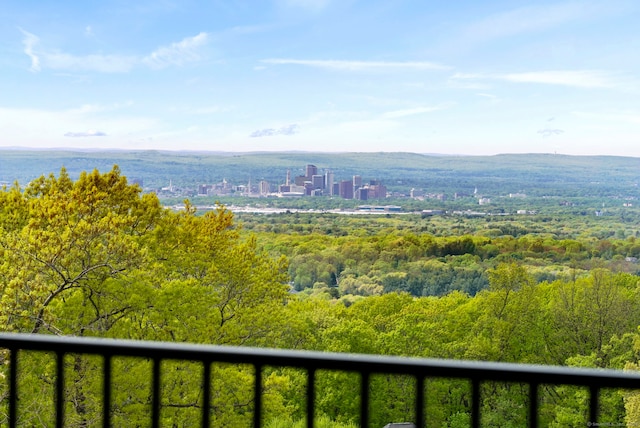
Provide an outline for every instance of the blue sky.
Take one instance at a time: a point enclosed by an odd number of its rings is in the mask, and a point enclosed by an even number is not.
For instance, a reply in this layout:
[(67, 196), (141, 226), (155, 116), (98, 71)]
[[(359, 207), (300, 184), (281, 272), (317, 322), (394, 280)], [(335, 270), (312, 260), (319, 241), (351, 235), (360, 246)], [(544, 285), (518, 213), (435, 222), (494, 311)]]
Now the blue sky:
[(581, 1), (529, 1), (325, 0), (147, 1), (113, 0), (75, 2), (8, 0), (0, 8), (0, 146), (231, 151), (399, 151), (452, 154), (551, 153), (640, 156), (640, 2), (631, 0)]

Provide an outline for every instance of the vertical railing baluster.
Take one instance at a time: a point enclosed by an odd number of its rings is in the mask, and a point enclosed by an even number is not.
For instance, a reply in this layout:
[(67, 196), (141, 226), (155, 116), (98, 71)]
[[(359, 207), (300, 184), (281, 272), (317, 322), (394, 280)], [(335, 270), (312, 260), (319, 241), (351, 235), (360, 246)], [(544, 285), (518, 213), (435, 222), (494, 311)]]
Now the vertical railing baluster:
[(537, 428), (538, 424), (538, 391), (539, 385), (536, 383), (529, 383), (529, 405), (528, 426), (531, 428)]
[(425, 424), (426, 414), (426, 409), (424, 389), (425, 387), (425, 378), (421, 375), (416, 376), (416, 401), (415, 405), (416, 419), (416, 427), (420, 428), (424, 428)]
[(159, 428), (160, 422), (160, 418), (161, 398), (160, 394), (161, 372), (161, 361), (158, 357), (153, 360), (153, 368), (152, 391), (152, 428)]
[(589, 421), (588, 421), (591, 426), (595, 426), (598, 422), (599, 404), (599, 388), (593, 384), (590, 388), (589, 412)]
[(472, 428), (480, 428), (480, 404), (481, 403), (480, 398), (480, 381), (475, 378), (472, 381), (472, 401), (471, 416)]
[(111, 413), (111, 373), (112, 367), (111, 360), (111, 356), (106, 353), (103, 357), (103, 415), (103, 427), (110, 427), (111, 425), (110, 417)]
[(314, 428), (315, 400), (315, 373), (316, 373), (314, 368), (307, 369), (307, 388), (306, 392), (307, 408), (306, 407), (307, 413), (307, 428)]
[(262, 365), (256, 363), (254, 366), (255, 370), (254, 399), (254, 428), (261, 428), (262, 410)]
[[(609, 388), (626, 389), (639, 388), (640, 378), (636, 373), (621, 373), (613, 371), (576, 369), (567, 367), (535, 367), (496, 363), (440, 363), (436, 360), (419, 360), (351, 355), (344, 357), (310, 352), (298, 354), (294, 351), (260, 350), (252, 349), (242, 350), (174, 344), (138, 344), (109, 340), (0, 333), (0, 348), (8, 351), (1, 360), (7, 377), (3, 382), (5, 398), (0, 407), (9, 428), (29, 424), (36, 415), (28, 414), (33, 404), (24, 402), (24, 354), (43, 353), (46, 360), (55, 364), (52, 375), (35, 381), (47, 384), (35, 386), (53, 389), (53, 394), (47, 394), (47, 403), (41, 403), (47, 411), (55, 411), (45, 422), (56, 427), (62, 427), (75, 416), (72, 406), (72, 392), (75, 388), (75, 366), (84, 361), (86, 355), (102, 356), (102, 395), (101, 401), (103, 414), (98, 423), (106, 427), (111, 426), (119, 415), (115, 368), (120, 358), (133, 358), (148, 370), (145, 376), (152, 375), (151, 390), (145, 393), (145, 402), (150, 405), (145, 414), (151, 413), (151, 427), (159, 428), (163, 414), (163, 402), (162, 363), (166, 360), (197, 361), (202, 363), (202, 427), (212, 427), (214, 393), (212, 382), (214, 370), (218, 363), (240, 364), (244, 372), (254, 369), (253, 426), (259, 428), (265, 424), (264, 417), (270, 407), (265, 405), (265, 367), (293, 367), (296, 372), (306, 370), (306, 428), (314, 428), (318, 388), (318, 371), (340, 371), (359, 378), (359, 423), (361, 428), (370, 428), (372, 403), (376, 392), (371, 380), (378, 372), (415, 379), (415, 410), (410, 416), (414, 417), (416, 426), (423, 428), (431, 423), (427, 406), (432, 404), (428, 396), (431, 379), (463, 379), (471, 384), (464, 395), (471, 417), (471, 427), (480, 427), (484, 412), (491, 417), (489, 405), (483, 405), (483, 392), (487, 394), (494, 382), (517, 384), (521, 393), (528, 394), (526, 414), (528, 427), (537, 428), (543, 418), (540, 411), (544, 403), (548, 385), (572, 385), (589, 394), (589, 402), (585, 417), (592, 426), (598, 425), (601, 412), (602, 391)], [(67, 356), (69, 361), (70, 379), (66, 380)], [(165, 397), (164, 412), (170, 406)]]
[(361, 395), (360, 406), (360, 428), (368, 428), (369, 412), (369, 372), (361, 372), (361, 380), (360, 391)]
[(59, 350), (56, 354), (56, 370), (57, 374), (56, 381), (56, 428), (62, 428), (64, 424), (64, 403), (65, 399), (64, 388), (64, 358), (65, 354)]
[(202, 415), (202, 428), (210, 428), (210, 416), (211, 394), (211, 361), (203, 361), (203, 392)]
[(18, 395), (17, 386), (17, 356), (19, 352), (17, 348), (9, 348), (10, 356), (10, 360), (9, 399), (9, 407), (8, 411), (9, 415), (9, 428), (15, 428), (17, 423), (17, 393)]

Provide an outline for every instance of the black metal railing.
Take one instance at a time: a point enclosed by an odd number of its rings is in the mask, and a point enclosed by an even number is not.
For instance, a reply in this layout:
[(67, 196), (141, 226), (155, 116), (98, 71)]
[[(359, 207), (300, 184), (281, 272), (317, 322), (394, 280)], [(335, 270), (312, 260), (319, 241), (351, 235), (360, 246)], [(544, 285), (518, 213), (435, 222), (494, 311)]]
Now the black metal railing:
[[(486, 382), (514, 382), (528, 385), (528, 426), (536, 427), (538, 423), (540, 385), (572, 385), (586, 387), (589, 392), (588, 416), (590, 426), (598, 426), (599, 392), (604, 388), (627, 389), (640, 389), (640, 373), (609, 370), (527, 365), (503, 363), (424, 359), (253, 348), (153, 342), (127, 341), (121, 340), (0, 333), (0, 349), (6, 349), (4, 363), (8, 365), (7, 395), (8, 407), (8, 426), (16, 427), (18, 419), (18, 354), (22, 351), (43, 351), (56, 354), (55, 399), (55, 425), (61, 427), (65, 420), (64, 392), (65, 372), (63, 363), (65, 355), (85, 354), (102, 356), (102, 426), (111, 426), (112, 362), (113, 357), (140, 357), (152, 362), (151, 424), (154, 428), (160, 426), (161, 362), (167, 360), (178, 360), (202, 363), (202, 403), (211, 403), (211, 365), (215, 363), (249, 364), (255, 368), (253, 403), (253, 427), (260, 427), (262, 422), (262, 401), (263, 369), (268, 366), (289, 367), (306, 370), (306, 421), (309, 428), (314, 426), (315, 386), (316, 372), (321, 369), (360, 373), (360, 427), (369, 427), (369, 389), (371, 376), (379, 373), (412, 376), (415, 380), (415, 426), (426, 427), (426, 405), (425, 380), (431, 378), (467, 379), (471, 384), (471, 426), (480, 427), (481, 398), (481, 383)], [(210, 427), (210, 410), (208, 405), (202, 405), (201, 427)]]

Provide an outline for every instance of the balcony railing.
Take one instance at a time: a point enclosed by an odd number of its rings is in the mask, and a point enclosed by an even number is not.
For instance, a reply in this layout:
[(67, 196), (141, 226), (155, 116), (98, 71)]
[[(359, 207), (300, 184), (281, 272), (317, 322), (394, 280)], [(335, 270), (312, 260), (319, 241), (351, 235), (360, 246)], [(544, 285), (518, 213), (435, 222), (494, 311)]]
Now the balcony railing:
[[(415, 409), (414, 422), (417, 427), (427, 426), (426, 413), (429, 395), (425, 380), (432, 378), (451, 378), (468, 380), (471, 385), (471, 426), (479, 428), (481, 419), (481, 385), (485, 382), (513, 382), (528, 385), (527, 424), (531, 427), (538, 426), (539, 410), (539, 390), (542, 385), (570, 385), (586, 387), (588, 391), (588, 425), (598, 426), (599, 394), (602, 389), (640, 389), (640, 373), (609, 370), (527, 365), (503, 363), (423, 359), (299, 351), (154, 342), (0, 333), (0, 348), (5, 349), (4, 362), (8, 367), (4, 398), (9, 426), (14, 428), (18, 423), (18, 378), (20, 374), (18, 353), (25, 351), (43, 351), (56, 355), (55, 396), (55, 426), (61, 427), (65, 424), (64, 388), (65, 380), (64, 355), (97, 355), (103, 358), (101, 390), (102, 426), (112, 426), (112, 360), (116, 357), (137, 357), (152, 361), (151, 426), (160, 427), (161, 399), (161, 362), (168, 360), (198, 362), (202, 368), (201, 394), (203, 403), (211, 403), (211, 365), (215, 363), (244, 364), (254, 366), (253, 427), (262, 427), (262, 395), (254, 392), (262, 390), (264, 368), (269, 366), (299, 368), (306, 371), (306, 423), (309, 428), (314, 426), (315, 387), (316, 371), (324, 370), (360, 373), (359, 392), (360, 396), (359, 423), (360, 427), (369, 427), (370, 399), (370, 376), (381, 373), (412, 376), (415, 380)], [(209, 404), (201, 406), (201, 427), (208, 427), (212, 424)]]

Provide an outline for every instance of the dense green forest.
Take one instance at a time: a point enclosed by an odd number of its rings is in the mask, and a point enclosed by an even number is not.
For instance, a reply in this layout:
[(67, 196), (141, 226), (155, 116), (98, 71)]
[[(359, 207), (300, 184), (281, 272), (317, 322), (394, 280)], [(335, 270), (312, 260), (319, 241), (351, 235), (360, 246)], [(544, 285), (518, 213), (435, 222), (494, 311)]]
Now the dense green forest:
[[(0, 321), (6, 331), (394, 355), (628, 369), (640, 368), (640, 321), (638, 259), (640, 255), (639, 227), (633, 209), (601, 217), (574, 214), (472, 217), (403, 215), (344, 216), (329, 214), (234, 215), (223, 206), (201, 214), (189, 202), (179, 211), (166, 210), (156, 196), (130, 184), (116, 166), (108, 172), (80, 173), (76, 180), (66, 171), (30, 180), (28, 186), (12, 185), (0, 190)], [(199, 420), (202, 405), (209, 405), (213, 427), (251, 427), (253, 369), (246, 366), (214, 364), (212, 403), (203, 403), (197, 392), (203, 376), (197, 364), (169, 362), (163, 363), (162, 410), (163, 425), (190, 426)], [(20, 425), (45, 427), (53, 412), (55, 355), (25, 352), (19, 354)], [(114, 359), (113, 419), (115, 426), (149, 426), (151, 362), (132, 358)], [(96, 426), (100, 420), (100, 359), (69, 354), (65, 359), (68, 426)], [(296, 426), (305, 419), (304, 374), (291, 368), (270, 367), (264, 377), (264, 417), (267, 428)], [(353, 392), (360, 379), (352, 373), (321, 371), (316, 378), (316, 407), (319, 426), (357, 427), (359, 399)], [(380, 374), (371, 378), (371, 428), (413, 418), (415, 381), (404, 377)], [(461, 380), (427, 380), (429, 424), (444, 427), (469, 426), (471, 385)], [(486, 383), (482, 391), (483, 426), (517, 427), (525, 425), (527, 388), (518, 384)], [(541, 426), (584, 426), (588, 418), (584, 388), (544, 386), (540, 392)], [(627, 391), (605, 391), (600, 401), (603, 423), (640, 424), (640, 394)]]
[(515, 262), (525, 267), (536, 282), (573, 278), (586, 274), (594, 268), (606, 268), (612, 271), (635, 274), (640, 271), (640, 229), (635, 214), (626, 212), (624, 216), (601, 217), (560, 215), (552, 216), (534, 215), (488, 216), (481, 217), (400, 215), (359, 216), (324, 213), (291, 213), (266, 215), (239, 213), (237, 217), (243, 228), (257, 236), (260, 247), (270, 254), (288, 256), (290, 278), (295, 289), (309, 293), (327, 292), (336, 297), (351, 299), (355, 296), (377, 295), (388, 292), (407, 292), (415, 296), (440, 296), (456, 289), (472, 295), (488, 287), (489, 280), (486, 272), (500, 264)]

